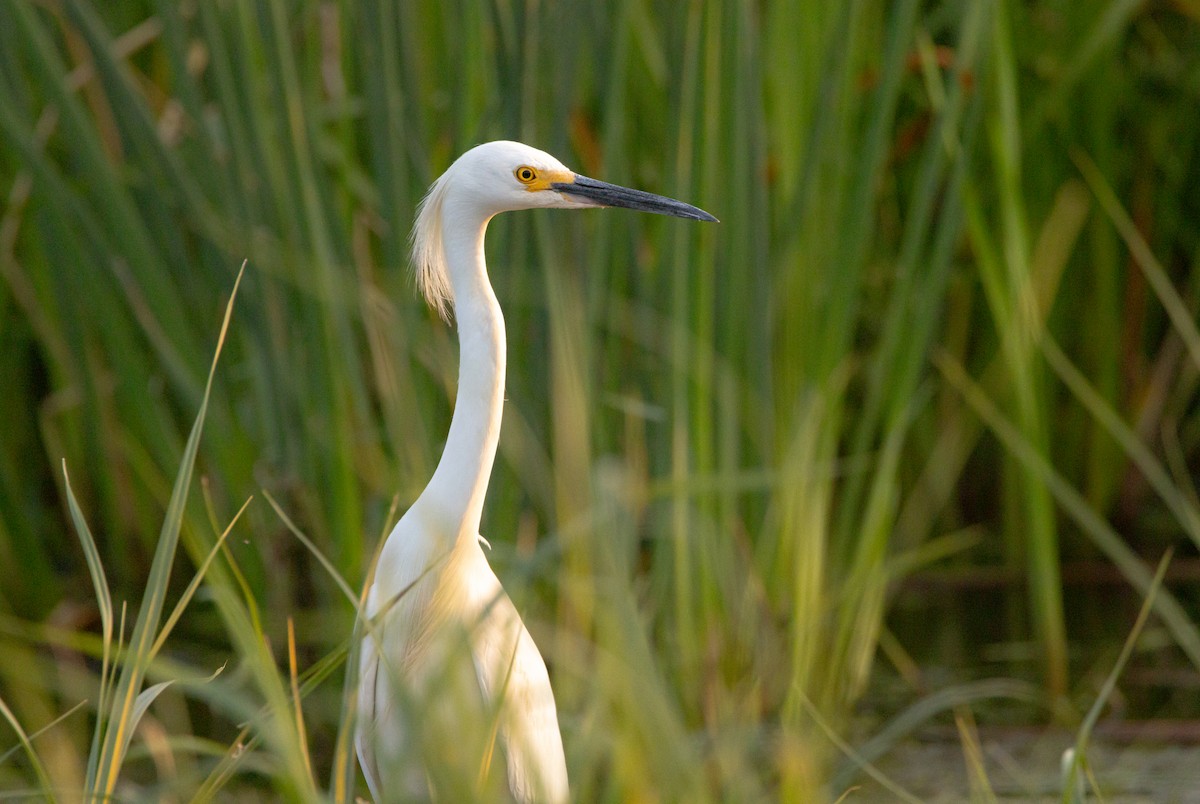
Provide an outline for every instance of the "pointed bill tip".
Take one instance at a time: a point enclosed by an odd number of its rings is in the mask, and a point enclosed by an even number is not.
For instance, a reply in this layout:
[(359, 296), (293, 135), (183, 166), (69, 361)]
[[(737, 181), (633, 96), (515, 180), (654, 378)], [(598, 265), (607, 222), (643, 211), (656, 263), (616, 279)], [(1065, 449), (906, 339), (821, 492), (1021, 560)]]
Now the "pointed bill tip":
[(561, 193), (583, 199), (598, 206), (617, 207), (707, 222), (719, 222), (717, 218), (704, 210), (676, 199), (576, 175), (573, 182), (555, 182), (551, 188)]

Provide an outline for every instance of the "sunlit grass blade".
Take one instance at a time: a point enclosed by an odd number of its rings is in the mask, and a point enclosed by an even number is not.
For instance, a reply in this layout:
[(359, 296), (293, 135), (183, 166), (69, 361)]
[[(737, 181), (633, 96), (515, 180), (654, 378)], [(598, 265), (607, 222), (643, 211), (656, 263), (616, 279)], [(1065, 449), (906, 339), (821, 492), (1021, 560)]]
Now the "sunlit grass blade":
[[(331, 794), (335, 801), (349, 801), (354, 788), (355, 770), (353, 739), (361, 629), (364, 623), (361, 616), (370, 580), (369, 576), (361, 597), (355, 602), (356, 626), (350, 638), (341, 642), (336, 648), (302, 674), (291, 673), (290, 711), (297, 726), (297, 733), (303, 741), (302, 699), (314, 690), (339, 667), (346, 664), (342, 706), (332, 772)], [(260, 709), (244, 727), (196, 792), (193, 801), (204, 802), (212, 800), (235, 775), (244, 758), (263, 744), (262, 730), (271, 718), (279, 715), (269, 703)], [(346, 594), (349, 590), (335, 567), (295, 525), (269, 493), (263, 493), (286, 526), (312, 553)], [(306, 745), (301, 744), (304, 766), (311, 778), (312, 766)], [(397, 503), (394, 499), (385, 521), (389, 523), (393, 520)], [(251, 628), (260, 640), (263, 636), (256, 625)], [(380, 538), (377, 550), (384, 542)]]
[(130, 638), (129, 653), (125, 658), (113, 695), (112, 709), (100, 716), (107, 721), (104, 736), (100, 749), (95, 778), (89, 778), (90, 794), (107, 797), (113, 795), (136, 720), (141, 686), (152, 652), (169, 582), (197, 452), (215, 372), (228, 329), (239, 284), (245, 268), (244, 263), (233, 286), (225, 311), (201, 405), (186, 446), (182, 462), (165, 515), (162, 529), (145, 589), (145, 595)]
[[(281, 673), (271, 650), (268, 635), (257, 627), (251, 615), (251, 610), (241, 599), (230, 572), (220, 571), (215, 564), (210, 570), (208, 588), (224, 620), (225, 628), (240, 662), (239, 668), (253, 686), (261, 705), (242, 720), (243, 728), (226, 755), (211, 771), (194, 794), (195, 799), (206, 801), (220, 796), (223, 787), (247, 758), (266, 761), (275, 788), (298, 801), (314, 801), (317, 796), (313, 778), (304, 760), (305, 749), (294, 719), (294, 706), (287, 676)], [(266, 753), (257, 753), (260, 745)]]
[(377, 548), (368, 567), (367, 575), (356, 603), (355, 624), (347, 648), (344, 679), (341, 697), (341, 708), (331, 770), (330, 794), (338, 804), (349, 800), (355, 785), (357, 762), (355, 754), (355, 731), (357, 724), (357, 709), (362, 640), (367, 596), (374, 580), (374, 574), (385, 539), (386, 534), (395, 520), (398, 499), (394, 497), (387, 513), (383, 520), (384, 530), (377, 542)]
[(955, 722), (963, 752), (969, 780), (971, 793), (970, 800), (975, 804), (993, 804), (998, 801), (989, 781), (976, 725), (969, 709), (961, 707), (955, 713)]
[(297, 733), (305, 767), (310, 777), (312, 776), (312, 764), (307, 745), (307, 731), (305, 727), (299, 687), (297, 664), (294, 620), (289, 617), (287, 623), (288, 672), (292, 694), (293, 710), (295, 718), (295, 726)]
[(124, 744), (119, 746), (119, 756), (123, 757), (127, 754), (132, 737), (145, 713), (156, 698), (175, 682), (172, 679), (154, 684), (142, 690), (136, 697), (127, 717), (128, 723), (128, 728), (124, 730), (125, 740)]
[(876, 480), (871, 485), (860, 519), (860, 532), (844, 584), (832, 644), (832, 649), (825, 689), (834, 690), (843, 701), (857, 698), (866, 687), (878, 642), (878, 634), (883, 622), (889, 574), (886, 562), (899, 501), (896, 481), (902, 448), (916, 414), (928, 399), (928, 393), (915, 395), (905, 419), (891, 423), (876, 461)]
[[(221, 550), (226, 559), (224, 566), (233, 576), (252, 627), (256, 634), (263, 634), (262, 619), (258, 604), (250, 584), (238, 563), (229, 551), (228, 546), (224, 545)], [(231, 527), (221, 528), (206, 478), (202, 478), (201, 483), (206, 513), (213, 533), (229, 534)]]
[(357, 723), (357, 706), (361, 653), (360, 649), (363, 630), (360, 612), (365, 611), (366, 599), (370, 586), (365, 584), (356, 608), (360, 614), (356, 619), (355, 627), (348, 644), (339, 720), (331, 770), (330, 795), (337, 804), (341, 804), (351, 800), (356, 778), (357, 760), (355, 756), (355, 731)]

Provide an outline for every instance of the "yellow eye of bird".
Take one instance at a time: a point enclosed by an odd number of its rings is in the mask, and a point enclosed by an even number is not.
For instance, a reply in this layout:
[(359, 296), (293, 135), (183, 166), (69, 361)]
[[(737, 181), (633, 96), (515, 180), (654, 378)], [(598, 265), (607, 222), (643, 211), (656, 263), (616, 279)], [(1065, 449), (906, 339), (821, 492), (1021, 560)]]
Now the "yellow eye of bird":
[(519, 166), (514, 172), (515, 176), (520, 183), (525, 184), (529, 184), (536, 180), (538, 175), (535, 168), (528, 166)]

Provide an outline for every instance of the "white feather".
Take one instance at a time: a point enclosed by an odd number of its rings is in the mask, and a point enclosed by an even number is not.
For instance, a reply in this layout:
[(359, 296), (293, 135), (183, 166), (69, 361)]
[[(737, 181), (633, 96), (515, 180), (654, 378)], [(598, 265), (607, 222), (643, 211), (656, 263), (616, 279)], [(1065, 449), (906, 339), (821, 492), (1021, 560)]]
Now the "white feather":
[[(578, 177), (552, 156), (517, 142), (492, 142), (467, 151), (433, 185), (419, 206), (411, 242), (417, 284), (427, 301), (447, 320), (452, 309), (459, 325), (460, 365), (455, 408), (442, 457), (427, 487), (390, 534), (381, 553), (365, 609), (370, 624), (362, 644), (357, 749), (372, 792), (380, 800), (428, 796), (431, 781), (440, 800), (489, 797), (499, 783), (520, 802), (565, 802), (568, 797), (567, 770), (547, 666), (481, 550), (480, 517), (500, 434), (506, 362), (504, 320), (488, 277), (484, 256), (484, 235), (489, 218), (502, 211), (538, 207), (578, 208), (612, 204), (704, 220), (716, 219), (691, 205)], [(497, 749), (506, 756), (502, 775), (493, 760)]]

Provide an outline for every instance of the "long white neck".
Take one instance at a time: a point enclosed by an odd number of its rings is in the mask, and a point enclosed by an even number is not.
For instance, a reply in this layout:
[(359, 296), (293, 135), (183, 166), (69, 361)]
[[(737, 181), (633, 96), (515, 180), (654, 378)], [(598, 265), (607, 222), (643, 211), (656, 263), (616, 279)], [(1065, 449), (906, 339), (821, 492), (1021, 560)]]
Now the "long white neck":
[(487, 275), (484, 253), (484, 238), (488, 216), (449, 207), (442, 214), (454, 217), (456, 226), (443, 226), (443, 232), (457, 231), (455, 235), (448, 234), (443, 244), (454, 297), (455, 318), (459, 332), (460, 362), (456, 401), (444, 451), (432, 478), (420, 499), (454, 541), (474, 540), (478, 534), (482, 510), (500, 434), (506, 366), (506, 345), (504, 319)]

